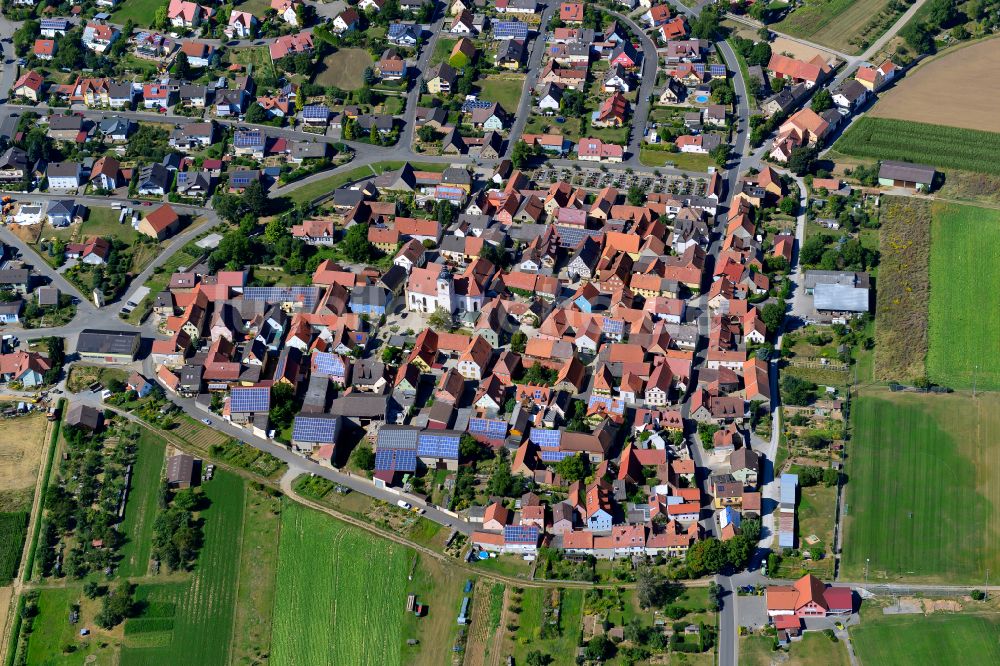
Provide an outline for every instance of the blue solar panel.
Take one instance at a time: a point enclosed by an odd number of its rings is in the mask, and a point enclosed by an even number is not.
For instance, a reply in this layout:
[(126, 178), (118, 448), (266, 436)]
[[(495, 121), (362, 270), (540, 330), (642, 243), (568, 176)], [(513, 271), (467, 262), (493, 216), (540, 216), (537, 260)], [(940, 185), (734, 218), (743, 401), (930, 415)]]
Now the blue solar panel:
[(375, 471), (388, 471), (411, 472), (416, 471), (416, 451), (411, 450), (388, 449), (376, 451)]
[(317, 287), (245, 287), (243, 294), (244, 300), (251, 301), (261, 301), (271, 304), (287, 302), (300, 302), (305, 310), (312, 311), (321, 296), (321, 289)]
[(612, 319), (604, 316), (603, 321), (603, 331), (609, 334), (620, 335), (624, 333), (625, 322), (622, 320)]
[(418, 440), (419, 430), (411, 427), (384, 427), (379, 430), (377, 445), (377, 450), (390, 449), (395, 449), (416, 451), (418, 444)]
[(346, 368), (342, 357), (336, 354), (325, 352), (315, 352), (313, 356), (313, 365), (314, 373), (331, 376), (342, 376), (346, 373)]
[(587, 229), (580, 227), (557, 225), (556, 228), (559, 238), (560, 246), (564, 248), (575, 248), (588, 236), (592, 236), (603, 237), (604, 233), (603, 230), (597, 230)]
[(705, 71), (705, 64), (703, 63), (693, 63), (693, 67), (696, 72), (702, 75)]
[(710, 74), (714, 77), (715, 76), (726, 76), (727, 72), (725, 65), (721, 64), (710, 64), (709, 67)]
[(551, 449), (558, 448), (560, 444), (562, 431), (538, 428), (533, 428), (529, 434), (529, 440), (541, 448), (549, 448)]
[(504, 526), (504, 539), (506, 543), (527, 544), (538, 544), (539, 529), (535, 526)]
[(464, 102), (462, 108), (462, 112), (470, 112), (478, 108), (487, 108), (491, 106), (492, 102), (484, 100), (469, 100)]
[(292, 440), (327, 443), (334, 443), (337, 433), (338, 418), (327, 416), (307, 416), (299, 415), (294, 418)]
[(541, 452), (540, 456), (543, 462), (558, 462), (567, 457), (574, 455), (572, 452), (557, 451), (551, 450), (546, 450)]
[(423, 457), (449, 458), (457, 460), (459, 456), (459, 449), (460, 435), (456, 434), (440, 434), (428, 432), (420, 433), (418, 444), (418, 456)]
[(323, 105), (311, 105), (303, 107), (302, 111), (302, 117), (308, 119), (326, 119), (329, 115), (329, 109)]
[(231, 401), (230, 406), (230, 412), (248, 413), (251, 412), (257, 413), (269, 411), (270, 393), (270, 387), (233, 387), (230, 392)]
[(498, 21), (494, 26), (494, 37), (498, 39), (505, 38), (526, 39), (528, 34), (528, 26), (524, 23), (517, 21)]
[(624, 411), (624, 405), (623, 401), (614, 399), (608, 396), (592, 395), (588, 404), (588, 408), (592, 408), (596, 405), (603, 405), (607, 412), (617, 414), (622, 414)]
[(480, 418), (470, 418), (469, 425), (469, 432), (475, 434), (481, 435), (491, 439), (505, 439), (507, 432), (507, 422), (501, 420)]
[(247, 130), (243, 131), (236, 131), (234, 134), (234, 145), (237, 147), (247, 147), (263, 145), (264, 141), (263, 133), (259, 130)]

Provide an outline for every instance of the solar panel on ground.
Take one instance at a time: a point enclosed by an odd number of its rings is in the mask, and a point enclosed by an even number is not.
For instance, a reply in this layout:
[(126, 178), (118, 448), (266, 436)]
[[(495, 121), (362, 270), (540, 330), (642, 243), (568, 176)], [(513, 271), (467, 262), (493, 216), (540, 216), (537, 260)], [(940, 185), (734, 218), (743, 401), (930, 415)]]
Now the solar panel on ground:
[(270, 388), (266, 387), (233, 387), (230, 392), (230, 411), (243, 413), (252, 412), (256, 413), (269, 411), (270, 395)]

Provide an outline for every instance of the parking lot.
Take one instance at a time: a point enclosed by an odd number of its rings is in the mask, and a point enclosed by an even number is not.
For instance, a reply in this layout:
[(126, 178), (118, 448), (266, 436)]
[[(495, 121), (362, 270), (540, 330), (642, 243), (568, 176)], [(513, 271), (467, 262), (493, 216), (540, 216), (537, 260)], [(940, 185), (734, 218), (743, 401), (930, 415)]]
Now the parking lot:
[(648, 173), (630, 172), (625, 169), (576, 168), (543, 166), (535, 170), (531, 175), (535, 183), (546, 184), (561, 181), (569, 182), (574, 185), (588, 189), (601, 189), (607, 187), (615, 187), (623, 191), (635, 185), (647, 192), (666, 192), (676, 195), (691, 195), (704, 196), (707, 186), (707, 180), (703, 178), (694, 179), (682, 176), (658, 175)]

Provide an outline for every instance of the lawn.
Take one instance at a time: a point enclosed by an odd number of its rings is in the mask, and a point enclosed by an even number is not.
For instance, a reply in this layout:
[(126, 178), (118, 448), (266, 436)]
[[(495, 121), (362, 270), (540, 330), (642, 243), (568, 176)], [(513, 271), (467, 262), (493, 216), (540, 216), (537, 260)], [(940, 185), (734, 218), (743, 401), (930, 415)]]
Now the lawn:
[(133, 244), (138, 237), (138, 233), (130, 224), (118, 222), (121, 211), (103, 207), (92, 207), (86, 220), (81, 224), (79, 236), (81, 240), (99, 236), (109, 239), (117, 238), (128, 244)]
[(913, 615), (882, 616), (850, 629), (853, 646), (863, 666), (890, 666), (919, 663), (952, 664), (1000, 664), (1000, 624), (996, 616), (965, 614), (936, 614), (931, 616)]
[(195, 245), (196, 241), (192, 241), (172, 255), (159, 267), (155, 271), (146, 284), (150, 291), (140, 304), (130, 313), (126, 320), (135, 325), (140, 324), (151, 311), (153, 301), (158, 293), (164, 290), (169, 282), (170, 276), (183, 267), (190, 267), (203, 255), (202, 250)]
[[(931, 213), (929, 203), (914, 198), (885, 196), (882, 201), (880, 212), (880, 257), (876, 315), (875, 377), (882, 380), (909, 381), (924, 375), (928, 343), (928, 303), (930, 299), (929, 267), (931, 251)], [(966, 262), (954, 262), (963, 266)]]
[(318, 69), (313, 82), (323, 86), (333, 86), (343, 90), (355, 90), (360, 88), (364, 85), (363, 76), (365, 69), (371, 66), (373, 62), (372, 58), (368, 51), (358, 48), (339, 49), (331, 55), (325, 57)]
[(848, 580), (861, 580), (869, 557), (869, 579), (900, 579), (956, 583), (982, 581), (987, 570), (1000, 571), (1000, 461), (995, 444), (1000, 431), (1000, 393), (982, 393), (974, 400), (968, 395), (895, 394), (880, 390), (863, 393), (852, 405), (853, 434), (846, 470), (848, 478), (842, 576)]
[[(401, 168), (405, 162), (396, 162), (386, 161), (358, 167), (322, 178), (304, 185), (292, 191), (287, 197), (294, 203), (305, 203), (327, 194), (332, 195), (334, 190), (349, 183), (377, 175), (389, 170)], [(444, 163), (426, 163), (410, 162), (414, 169), (418, 170), (442, 172), (448, 165)]]
[(125, 621), (126, 644), (122, 651), (122, 664), (157, 666), (185, 663), (223, 664), (228, 662), (233, 629), (244, 515), (244, 481), (238, 476), (219, 470), (214, 479), (201, 486), (211, 505), (200, 514), (204, 520), (204, 544), (191, 579), (185, 582), (161, 584), (145, 584), (138, 586), (137, 595), (147, 606), (142, 617)]
[(236, 599), (232, 663), (241, 664), (266, 664), (270, 652), (271, 636), (281, 517), (282, 499), (251, 483), (246, 493), (245, 515), (244, 520), (249, 529), (244, 529), (239, 572), (239, 582)]
[[(826, 666), (849, 666), (850, 662), (844, 642), (832, 642), (823, 634), (816, 632), (806, 632), (801, 641), (794, 642), (787, 650), (775, 652), (771, 649), (774, 640), (770, 637), (758, 636), (749, 636), (740, 639), (740, 663), (749, 666), (768, 666), (777, 662), (785, 666), (812, 666), (820, 663)], [(863, 661), (864, 665), (868, 666), (868, 661)]]
[[(408, 549), (333, 520), (323, 514), (289, 502), (283, 506), (272, 642), (271, 663), (279, 666), (292, 664), (306, 666), (335, 663), (340, 664), (389, 666), (401, 663), (400, 649), (407, 584), (407, 574), (414, 553)], [(441, 608), (450, 616), (458, 610)]]
[(443, 62), (448, 60), (453, 49), (458, 40), (457, 38), (451, 38), (439, 37), (436, 43), (430, 59), (429, 66), (432, 66), (438, 63)]
[(120, 26), (125, 24), (130, 18), (138, 27), (149, 27), (153, 24), (156, 10), (165, 4), (159, 0), (128, 0), (128, 2), (122, 2), (112, 14), (111, 20)]
[(524, 75), (504, 74), (505, 75), (489, 76), (478, 81), (481, 99), (498, 102), (508, 113), (517, 113), (524, 84)]
[(651, 149), (643, 147), (640, 151), (640, 161), (643, 165), (661, 167), (670, 165), (678, 169), (703, 172), (710, 166), (714, 166), (714, 160), (708, 155), (675, 152)]
[[(33, 620), (33, 629), (27, 644), (26, 663), (39, 666), (73, 666), (86, 664), (107, 665), (117, 663), (115, 648), (107, 649), (108, 636), (93, 633), (86, 637), (80, 637), (78, 633), (81, 626), (93, 627), (91, 620), (96, 609), (100, 607), (99, 602), (86, 600), (79, 585), (69, 587), (40, 590), (38, 601), (38, 614)], [(76, 625), (70, 624), (67, 618), (73, 603), (81, 603), (81, 621)], [(65, 653), (64, 648), (70, 645), (75, 649), (70, 653)]]
[(943, 169), (951, 168), (1000, 175), (1000, 161), (995, 159), (1000, 150), (1000, 133), (866, 116), (858, 119), (840, 138), (833, 146), (834, 151), (847, 155), (885, 160), (901, 160), (928, 164)]
[(931, 205), (932, 221), (931, 225), (929, 350), (927, 356), (927, 371), (931, 380), (952, 387), (970, 387), (974, 384), (980, 389), (1000, 389), (1000, 331), (997, 327), (997, 314), (1000, 310), (1000, 294), (994, 289), (980, 290), (981, 285), (995, 285), (1000, 283), (1000, 211), (970, 206), (939, 203)]
[(777, 31), (816, 42), (846, 53), (858, 53), (886, 30), (900, 13), (889, 7), (889, 0), (807, 0), (795, 9), (774, 27)]
[(142, 576), (147, 572), (150, 556), (153, 523), (157, 512), (157, 501), (166, 446), (162, 440), (144, 427), (141, 433), (121, 532), (125, 535), (125, 542), (120, 551), (122, 557), (117, 573), (119, 577), (129, 577)]

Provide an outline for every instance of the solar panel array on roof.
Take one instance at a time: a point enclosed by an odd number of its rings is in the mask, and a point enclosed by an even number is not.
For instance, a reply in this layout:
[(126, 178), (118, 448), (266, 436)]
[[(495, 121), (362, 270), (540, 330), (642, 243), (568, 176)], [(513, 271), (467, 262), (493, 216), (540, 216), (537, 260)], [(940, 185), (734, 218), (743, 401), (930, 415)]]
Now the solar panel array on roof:
[(625, 321), (604, 317), (602, 324), (602, 330), (606, 333), (612, 335), (622, 335), (624, 332)]
[(306, 119), (325, 119), (329, 117), (329, 109), (323, 105), (309, 105), (302, 108), (302, 117)]
[(462, 112), (470, 112), (478, 108), (487, 108), (491, 106), (492, 102), (484, 100), (468, 100), (463, 103), (462, 108)]
[(343, 376), (346, 370), (343, 360), (339, 355), (326, 352), (314, 352), (313, 364), (315, 373), (319, 374), (335, 376)]
[(609, 396), (592, 395), (588, 404), (588, 408), (592, 408), (596, 405), (603, 405), (607, 412), (615, 414), (620, 414), (624, 413), (624, 402), (621, 400), (617, 400)]
[(474, 417), (469, 419), (469, 432), (473, 434), (484, 436), (490, 439), (505, 439), (507, 432), (507, 421)]
[(338, 428), (337, 427), (338, 421), (337, 417), (323, 416), (311, 416), (299, 415), (294, 418), (292, 440), (308, 442), (334, 443)]
[(521, 544), (538, 544), (539, 529), (535, 526), (505, 526), (503, 534), (506, 543)]
[(494, 37), (498, 39), (506, 38), (521, 39), (526, 39), (528, 34), (528, 28), (527, 24), (517, 21), (500, 21), (494, 24)]
[(262, 144), (264, 140), (263, 133), (259, 130), (252, 130), (238, 131), (234, 133), (234, 145), (237, 147), (244, 147), (257, 146)]
[(375, 471), (385, 471), (412, 472), (416, 470), (416, 450), (388, 449), (376, 451), (375, 462)]
[(270, 402), (270, 387), (233, 387), (230, 391), (230, 411), (242, 413), (259, 413), (268, 411)]
[(710, 64), (709, 69), (710, 75), (714, 77), (726, 76), (727, 72), (725, 65), (721, 64)]
[(428, 432), (424, 432), (419, 435), (417, 454), (421, 457), (448, 458), (457, 460), (459, 456), (459, 452), (460, 434), (444, 434)]
[(538, 428), (532, 428), (529, 434), (529, 440), (541, 448), (546, 449), (553, 449), (558, 448), (560, 444), (562, 431), (555, 429), (554, 430)]
[(564, 248), (575, 248), (588, 236), (594, 236), (603, 237), (603, 230), (593, 230), (580, 227), (557, 225), (556, 228), (559, 238), (560, 246)]
[(410, 450), (415, 451), (418, 445), (418, 436), (420, 431), (418, 429), (409, 427), (384, 427), (379, 430), (377, 444), (377, 450), (390, 449)]
[(310, 311), (314, 308), (320, 297), (322, 290), (318, 287), (289, 286), (285, 287), (245, 287), (243, 294), (244, 300), (251, 301), (261, 301), (271, 304), (287, 302), (295, 302), (302, 303), (303, 308)]
[(552, 450), (542, 450), (540, 456), (543, 462), (558, 462), (575, 454), (571, 453), (573, 452)]

